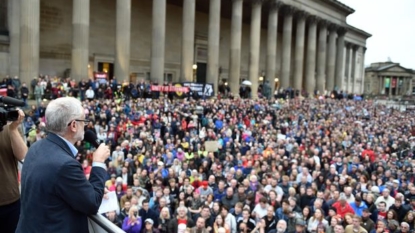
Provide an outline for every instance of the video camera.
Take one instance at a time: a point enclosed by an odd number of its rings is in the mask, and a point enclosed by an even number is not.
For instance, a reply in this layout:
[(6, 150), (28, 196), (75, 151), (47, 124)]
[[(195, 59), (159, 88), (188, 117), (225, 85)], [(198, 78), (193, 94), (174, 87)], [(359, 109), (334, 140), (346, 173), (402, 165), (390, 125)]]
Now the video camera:
[(8, 121), (15, 121), (18, 119), (19, 115), (18, 111), (13, 108), (17, 106), (21, 107), (25, 106), (25, 105), (24, 101), (23, 101), (13, 98), (5, 96), (0, 96), (0, 133), (3, 129), (3, 126), (7, 124)]

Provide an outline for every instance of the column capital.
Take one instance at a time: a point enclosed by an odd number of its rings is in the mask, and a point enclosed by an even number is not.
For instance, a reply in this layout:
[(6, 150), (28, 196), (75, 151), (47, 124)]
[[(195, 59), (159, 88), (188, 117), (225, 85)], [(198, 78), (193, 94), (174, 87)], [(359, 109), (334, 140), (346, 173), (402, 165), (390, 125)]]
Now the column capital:
[(329, 31), (332, 32), (336, 32), (338, 30), (339, 26), (337, 24), (333, 23), (329, 23), (328, 28)]
[(269, 0), (269, 4), (270, 10), (277, 10), (279, 9), (284, 5), (282, 1), (278, 0)]
[(318, 17), (314, 15), (308, 15), (307, 18), (307, 22), (309, 22), (311, 24), (315, 24), (319, 22), (319, 17)]
[(367, 47), (362, 47), (363, 49), (363, 53), (364, 55), (367, 49)]
[(338, 35), (340, 36), (344, 36), (346, 34), (347, 30), (345, 27), (340, 26), (337, 31)]
[(359, 45), (353, 44), (351, 46), (354, 51), (357, 51), (359, 49)]
[(297, 10), (299, 11), (294, 12), (295, 17), (301, 19), (305, 19), (307, 18), (309, 14), (305, 11), (301, 10)]
[(288, 5), (283, 5), (282, 7), (282, 11), (285, 16), (291, 16), (296, 12), (296, 8), (292, 6)]
[(330, 24), (329, 23), (328, 21), (324, 19), (320, 19), (318, 22), (318, 26), (321, 27), (326, 27)]
[(266, 1), (264, 0), (251, 0), (251, 4), (254, 5), (261, 5)]
[(345, 46), (348, 50), (349, 49), (351, 48), (353, 44), (349, 42), (345, 42)]

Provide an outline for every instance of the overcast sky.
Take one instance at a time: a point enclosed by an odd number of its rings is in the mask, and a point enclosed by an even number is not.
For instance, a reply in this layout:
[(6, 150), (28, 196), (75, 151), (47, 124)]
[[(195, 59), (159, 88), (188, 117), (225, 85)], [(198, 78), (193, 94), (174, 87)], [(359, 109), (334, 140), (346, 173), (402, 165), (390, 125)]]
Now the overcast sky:
[(415, 0), (339, 0), (343, 3), (354, 9), (355, 12), (347, 17), (347, 23), (353, 26), (372, 34), (372, 37), (367, 40), (367, 49), (365, 57), (365, 65), (375, 62), (387, 61), (389, 56), (393, 62), (399, 63), (406, 68), (415, 69)]

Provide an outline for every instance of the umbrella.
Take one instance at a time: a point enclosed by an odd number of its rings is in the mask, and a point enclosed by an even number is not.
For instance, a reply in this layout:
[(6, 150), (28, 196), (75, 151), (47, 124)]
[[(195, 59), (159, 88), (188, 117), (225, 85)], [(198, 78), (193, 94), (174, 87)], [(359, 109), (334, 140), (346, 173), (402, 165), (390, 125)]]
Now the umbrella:
[(244, 85), (246, 85), (251, 86), (252, 84), (250, 81), (246, 80), (241, 83)]

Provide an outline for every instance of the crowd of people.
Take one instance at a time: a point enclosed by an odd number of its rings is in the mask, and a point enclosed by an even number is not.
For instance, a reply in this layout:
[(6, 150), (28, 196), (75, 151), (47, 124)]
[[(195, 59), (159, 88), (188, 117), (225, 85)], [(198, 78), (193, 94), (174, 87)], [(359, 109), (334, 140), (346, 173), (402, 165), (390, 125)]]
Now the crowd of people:
[[(141, 90), (140, 84), (124, 90), (125, 85), (112, 81), (104, 84), (86, 80), (60, 89), (55, 97), (66, 95), (77, 95), (83, 102), (87, 124), (86, 129), (95, 132), (100, 140), (111, 146), (111, 155), (107, 162), (108, 181), (105, 188), (116, 193), (120, 206), (119, 214), (115, 211), (103, 214), (112, 222), (128, 233), (154, 232), (167, 233), (202, 232), (216, 233), (327, 232), (351, 232), (389, 233), (412, 232), (415, 227), (415, 161), (413, 157), (414, 113), (397, 111), (367, 100), (356, 101), (345, 98), (305, 98), (298, 97), (283, 99), (266, 98), (257, 100), (234, 98), (217, 99), (171, 98), (168, 94), (148, 95), (133, 95), (132, 89)], [(27, 109), (25, 124), (29, 144), (41, 139), (46, 135), (43, 129), (46, 103), (41, 101)], [(89, 143), (77, 142), (78, 159), (83, 166), (87, 178), (91, 169), (91, 155), (94, 149)], [(36, 85), (42, 86), (43, 80), (37, 82), (33, 89), (36, 98)], [(100, 94), (101, 90), (109, 90), (111, 95)], [(144, 81), (142, 90), (149, 90)]]

